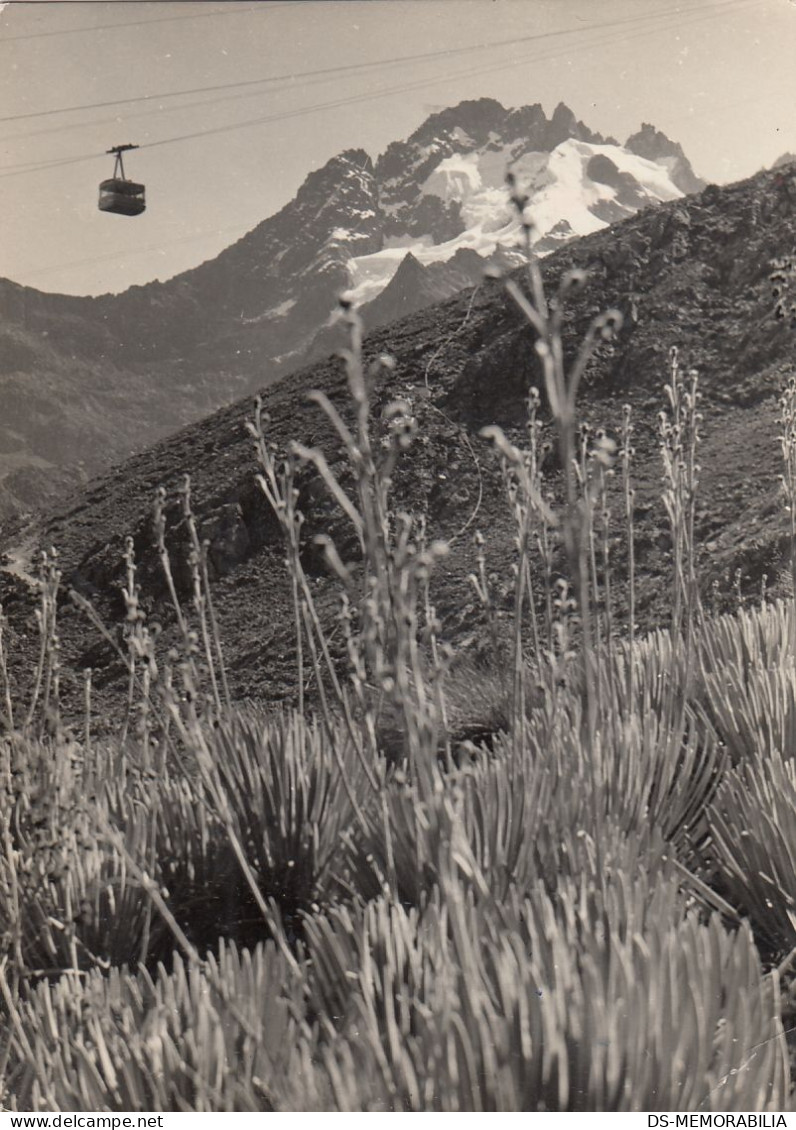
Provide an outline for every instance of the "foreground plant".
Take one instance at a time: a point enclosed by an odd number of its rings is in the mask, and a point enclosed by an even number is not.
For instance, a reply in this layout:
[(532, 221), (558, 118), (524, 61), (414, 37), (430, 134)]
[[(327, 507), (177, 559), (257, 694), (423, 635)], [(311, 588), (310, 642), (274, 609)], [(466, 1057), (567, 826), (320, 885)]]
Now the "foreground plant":
[[(707, 622), (696, 587), (694, 528), (698, 432), (697, 393), (673, 355), (661, 439), (674, 565), (672, 629), (636, 638), (632, 590), (626, 639), (618, 640), (610, 514), (615, 451), (607, 435), (578, 426), (576, 396), (595, 346), (617, 332), (615, 311), (593, 320), (573, 365), (565, 366), (562, 333), (566, 301), (585, 279), (575, 272), (547, 299), (520, 192), (513, 186), (530, 256), (525, 286), (509, 278), (507, 288), (531, 326), (561, 463), (559, 502), (542, 478), (542, 395), (530, 389), (526, 449), (490, 428), (516, 525), (511, 667), (482, 679), (441, 643), (433, 599), (433, 569), (447, 548), (428, 537), (424, 516), (398, 509), (393, 482), (418, 429), (409, 404), (395, 399), (377, 419), (374, 391), (392, 360), (364, 361), (359, 316), (343, 301), (350, 415), (320, 392), (312, 395), (342, 446), (342, 462), (297, 442), (278, 454), (260, 402), (251, 425), (263, 491), (284, 535), (296, 628), (298, 713), (256, 713), (231, 706), (208, 578), (206, 550), (185, 479), (178, 508), (188, 559), (178, 587), (168, 545), (165, 492), (157, 492), (154, 545), (174, 609), (177, 647), (163, 655), (143, 615), (132, 543), (124, 551), (128, 711), (119, 748), (70, 741), (8, 741), (0, 765), (0, 1102), (16, 1109), (257, 1111), (782, 1110), (790, 1102), (777, 970), (765, 973), (755, 942), (779, 959), (794, 952), (793, 605)], [(300, 501), (310, 475), (328, 495), (337, 518), (316, 540), (341, 598), (335, 626), (317, 598)], [(57, 566), (50, 560), (40, 616), (44, 643), (31, 705), (58, 726)], [(627, 411), (621, 431), (622, 501), (634, 585), (631, 421)], [(489, 718), (488, 740), (454, 743), (451, 724), (468, 709)], [(473, 582), (485, 611), (493, 611), (484, 540), (478, 540)], [(4, 714), (22, 717), (6, 692)]]
[[(350, 428), (324, 392), (313, 392), (309, 399), (320, 407), (343, 445), (351, 488), (331, 468), (323, 451), (294, 442), (282, 464), (267, 439), (261, 405), (249, 426), (261, 465), (260, 485), (283, 528), (296, 610), (299, 663), (307, 647), (328, 728), (342, 717), (375, 787), (374, 766), (382, 751), (378, 732), (384, 716), (397, 720), (401, 756), (430, 789), (436, 752), (446, 744), (445, 716), (441, 688), (443, 661), (437, 642), (435, 618), (428, 596), (428, 582), (436, 560), (448, 551), (443, 542), (426, 543), (424, 525), (409, 513), (395, 510), (391, 496), (395, 468), (412, 443), (417, 426), (406, 403), (396, 399), (383, 411), (384, 447), (373, 436), (371, 389), (383, 371), (392, 368), (392, 359), (380, 356), (368, 369), (363, 361), (360, 317), (344, 301), (341, 314), (349, 332), (350, 346), (343, 354), (354, 419)], [(297, 508), (296, 479), (307, 465), (317, 473), (355, 539), (360, 559), (347, 563), (328, 533), (316, 538), (330, 571), (342, 585), (341, 623), (346, 643), (348, 678), (340, 678), (303, 564), (299, 534), (304, 520)]]

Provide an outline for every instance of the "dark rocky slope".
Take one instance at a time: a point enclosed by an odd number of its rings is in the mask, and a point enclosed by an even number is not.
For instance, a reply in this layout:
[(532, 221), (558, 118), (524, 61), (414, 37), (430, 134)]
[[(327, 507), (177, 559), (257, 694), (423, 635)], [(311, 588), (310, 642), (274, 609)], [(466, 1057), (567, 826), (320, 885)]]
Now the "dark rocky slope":
[[(707, 599), (716, 581), (723, 601), (732, 591), (734, 570), (741, 569), (747, 599), (757, 598), (764, 573), (772, 586), (783, 566), (787, 543), (784, 503), (779, 494), (778, 393), (796, 370), (796, 335), (774, 312), (770, 278), (773, 263), (796, 246), (796, 207), (779, 171), (667, 205), (563, 248), (543, 264), (549, 287), (571, 266), (588, 268), (591, 280), (574, 301), (565, 322), (565, 348), (572, 354), (592, 314), (616, 306), (626, 317), (617, 341), (601, 345), (586, 377), (580, 402), (583, 419), (617, 434), (624, 402), (633, 405), (640, 620), (645, 627), (667, 622), (670, 549), (662, 504), (658, 428), (670, 348), (677, 345), (684, 368), (699, 370), (704, 419), (697, 529)], [(151, 503), (157, 486), (166, 485), (176, 514), (175, 491), (185, 473), (191, 473), (196, 509), (210, 548), (216, 602), (236, 697), (285, 697), (293, 688), (292, 628), (281, 546), (272, 516), (254, 484), (255, 463), (244, 423), (252, 408), (247, 399), (144, 452), (93, 483), (35, 533), (39, 544), (58, 546), (66, 582), (92, 598), (109, 620), (120, 618), (123, 538), (134, 535), (148, 611), (171, 639), (170, 617), (152, 549)], [(427, 513), (432, 535), (454, 538), (454, 551), (438, 573), (436, 597), (448, 636), (458, 639), (483, 627), (465, 575), (473, 568), (472, 533), (482, 528), (498, 595), (508, 587), (513, 534), (495, 459), (478, 430), (496, 421), (521, 440), (528, 386), (539, 379), (531, 334), (497, 281), (374, 332), (365, 342), (368, 355), (390, 352), (398, 367), (375, 391), (374, 417), (396, 395), (408, 399), (419, 424), (419, 438), (406, 460), (396, 486), (401, 506)], [(332, 358), (272, 387), (265, 394), (272, 438), (281, 446), (291, 438), (324, 446), (336, 462), (338, 448), (319, 410), (305, 402), (306, 391), (321, 387), (342, 407), (346, 400), (341, 363)], [(96, 668), (99, 702), (116, 700), (123, 672), (109, 648), (75, 612), (63, 608), (64, 683), (84, 665)], [(1, 594), (12, 622), (10, 644), (23, 656), (33, 644), (33, 625), (25, 582), (6, 573)], [(321, 529), (343, 530), (322, 490), (305, 482), (308, 542)], [(308, 548), (321, 604), (333, 615), (332, 585)], [(24, 567), (22, 548), (13, 558)]]

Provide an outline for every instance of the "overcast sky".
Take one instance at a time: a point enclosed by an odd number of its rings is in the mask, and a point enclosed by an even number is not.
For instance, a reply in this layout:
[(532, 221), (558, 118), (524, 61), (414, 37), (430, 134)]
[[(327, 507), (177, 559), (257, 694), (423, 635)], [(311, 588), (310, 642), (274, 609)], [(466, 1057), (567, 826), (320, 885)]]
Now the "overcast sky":
[[(200, 3), (63, 0), (46, 3), (10, 2), (0, 12), (0, 275), (42, 290), (91, 295), (165, 278), (212, 257), (291, 199), (308, 173), (345, 148), (362, 147), (375, 157), (393, 140), (406, 137), (433, 111), (469, 98), (495, 97), (508, 107), (541, 102), (548, 113), (563, 99), (590, 128), (624, 139), (646, 120), (680, 142), (699, 175), (720, 183), (749, 176), (796, 146), (796, 6), (793, 0), (420, 0), (252, 0)], [(112, 159), (101, 155), (112, 145), (128, 142), (142, 146), (128, 159), (126, 174), (147, 184), (148, 211), (136, 219), (103, 215), (96, 209), (97, 183), (112, 172)]]

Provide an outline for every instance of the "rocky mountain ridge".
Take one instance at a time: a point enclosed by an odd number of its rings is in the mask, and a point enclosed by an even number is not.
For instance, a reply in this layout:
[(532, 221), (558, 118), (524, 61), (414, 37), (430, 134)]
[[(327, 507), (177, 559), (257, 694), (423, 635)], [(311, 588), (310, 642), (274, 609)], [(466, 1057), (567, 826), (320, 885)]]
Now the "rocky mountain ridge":
[(330, 349), (332, 315), (339, 292), (353, 288), (369, 326), (381, 325), (477, 282), (490, 255), (516, 262), (517, 219), (508, 209), (503, 181), (507, 165), (515, 165), (532, 190), (540, 253), (550, 252), (566, 240), (624, 218), (640, 208), (672, 198), (698, 184), (679, 147), (646, 125), (625, 148), (592, 132), (562, 103), (548, 119), (540, 105), (508, 110), (492, 99), (481, 99), (434, 114), (407, 140), (393, 143), (375, 163), (363, 150), (347, 150), (310, 174), (292, 201), (212, 260), (170, 279), (95, 298), (47, 294), (0, 279), (0, 519), (48, 504), (72, 484)]

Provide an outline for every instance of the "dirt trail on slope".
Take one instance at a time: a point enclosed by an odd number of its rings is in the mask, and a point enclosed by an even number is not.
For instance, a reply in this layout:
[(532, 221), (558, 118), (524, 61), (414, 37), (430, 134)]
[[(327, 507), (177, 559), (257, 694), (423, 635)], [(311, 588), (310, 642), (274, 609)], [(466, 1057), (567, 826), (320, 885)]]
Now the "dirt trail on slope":
[(5, 548), (0, 553), (0, 571), (20, 579), (28, 585), (38, 589), (39, 581), (35, 574), (34, 557), (37, 551), (37, 532), (29, 531), (16, 544)]

